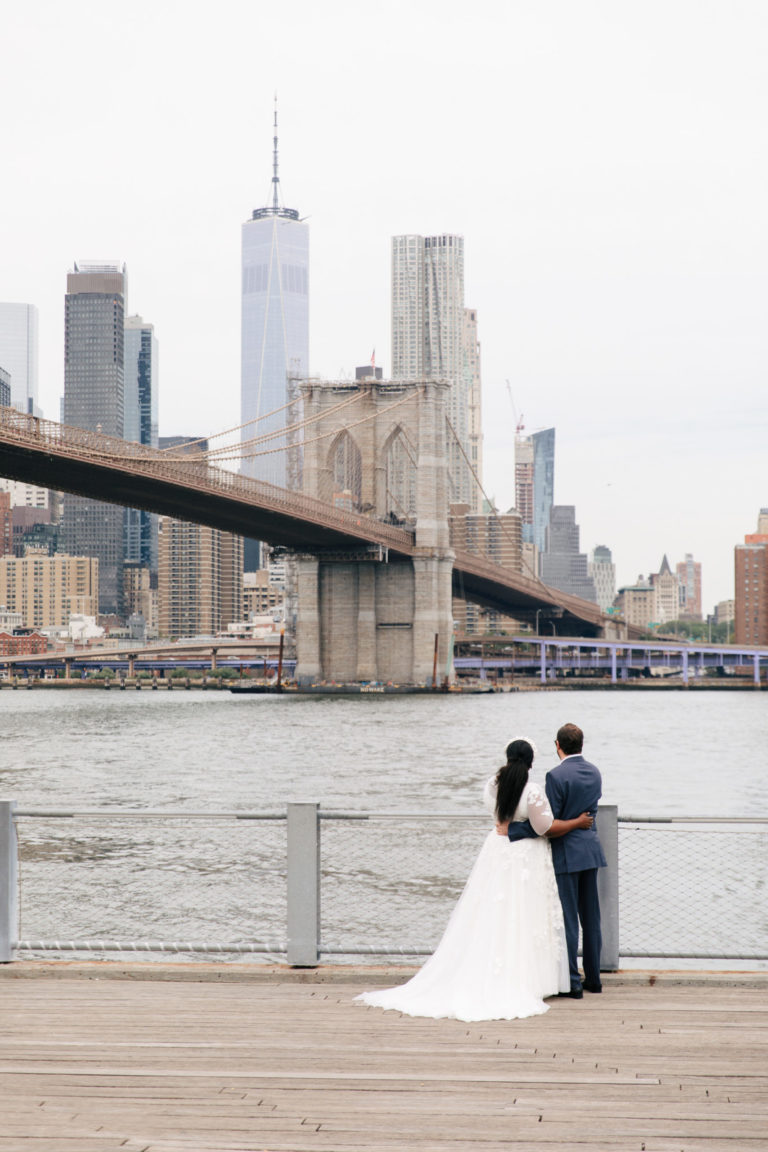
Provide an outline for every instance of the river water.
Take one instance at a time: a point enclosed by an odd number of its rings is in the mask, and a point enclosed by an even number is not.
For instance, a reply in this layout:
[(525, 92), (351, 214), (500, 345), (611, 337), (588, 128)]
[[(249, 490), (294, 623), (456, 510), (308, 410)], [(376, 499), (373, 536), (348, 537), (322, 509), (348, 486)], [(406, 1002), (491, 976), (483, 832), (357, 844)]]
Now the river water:
[[(480, 822), (482, 784), (500, 763), (507, 740), (522, 734), (537, 744), (536, 780), (555, 763), (554, 735), (561, 722), (574, 721), (585, 730), (585, 754), (603, 770), (604, 801), (618, 804), (620, 817), (768, 817), (766, 696), (759, 692), (655, 691), (541, 691), (480, 695), (361, 697), (234, 696), (225, 691), (0, 690), (0, 797), (15, 799), (21, 809), (82, 808), (282, 811), (289, 801), (317, 801), (324, 809), (348, 812), (457, 815), (457, 824), (403, 820), (398, 839), (385, 832), (358, 844), (353, 826), (324, 830), (323, 928), (333, 937), (433, 943), (488, 825)], [(218, 825), (115, 824), (21, 820), (22, 938), (101, 936), (239, 940), (260, 929), (284, 937), (284, 826)], [(656, 947), (687, 949), (712, 898), (734, 903), (728, 886), (741, 894), (737, 918), (760, 922), (745, 946), (764, 950), (768, 932), (765, 920), (766, 835), (697, 840), (696, 853), (682, 852), (690, 870), (680, 877), (684, 888), (713, 866), (708, 882), (719, 890), (703, 894), (683, 943), (669, 945), (675, 925), (662, 926)], [(640, 853), (651, 847), (660, 883), (671, 866), (667, 841), (643, 840)], [(427, 916), (414, 901), (403, 907), (404, 894), (438, 900)], [(253, 905), (254, 875), (257, 879), (259, 913), (243, 914), (243, 902)], [(727, 842), (730, 856), (724, 864), (711, 848)], [(667, 919), (676, 919), (677, 898), (663, 903)], [(646, 908), (629, 931), (643, 936)], [(741, 871), (758, 878), (744, 889)]]

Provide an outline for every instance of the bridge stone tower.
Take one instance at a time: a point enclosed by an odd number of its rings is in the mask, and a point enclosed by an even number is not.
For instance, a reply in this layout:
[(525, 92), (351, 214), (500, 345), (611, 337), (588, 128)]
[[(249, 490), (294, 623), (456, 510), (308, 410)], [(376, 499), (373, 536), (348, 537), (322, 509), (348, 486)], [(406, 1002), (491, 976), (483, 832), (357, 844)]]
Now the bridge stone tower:
[(452, 568), (454, 555), (449, 546), (446, 423), (447, 381), (394, 382), (369, 379), (353, 382), (307, 382), (302, 385), (306, 426), (303, 454), (303, 485), (304, 493), (413, 530), (415, 549), (411, 557), (379, 549), (349, 553), (317, 553), (297, 557), (298, 608), (296, 677), (301, 684), (373, 682), (406, 685), (432, 684), (437, 641), (436, 680), (452, 679)]

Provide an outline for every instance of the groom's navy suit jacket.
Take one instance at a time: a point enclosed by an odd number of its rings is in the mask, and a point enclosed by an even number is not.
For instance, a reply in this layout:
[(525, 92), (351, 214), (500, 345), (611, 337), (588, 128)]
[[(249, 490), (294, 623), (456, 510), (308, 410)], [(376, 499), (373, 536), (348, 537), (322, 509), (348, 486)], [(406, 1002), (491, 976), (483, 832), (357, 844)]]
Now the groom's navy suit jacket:
[[(546, 774), (545, 791), (555, 818), (565, 820), (576, 818), (586, 811), (597, 817), (598, 802), (603, 792), (600, 771), (581, 755), (568, 756)], [(606, 860), (597, 833), (595, 823), (591, 829), (575, 829), (566, 835), (551, 840), (552, 858), (555, 873), (575, 872), (606, 866)], [(509, 838), (511, 842), (537, 835), (528, 820), (509, 825)]]

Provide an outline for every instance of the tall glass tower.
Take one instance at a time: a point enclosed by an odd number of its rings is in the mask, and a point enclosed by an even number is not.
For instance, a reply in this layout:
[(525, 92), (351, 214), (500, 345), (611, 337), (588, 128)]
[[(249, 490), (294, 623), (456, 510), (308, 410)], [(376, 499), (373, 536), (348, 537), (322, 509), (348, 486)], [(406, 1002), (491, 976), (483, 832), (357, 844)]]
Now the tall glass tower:
[(10, 374), (11, 392), (11, 405), (24, 413), (39, 416), (38, 401), (38, 310), (34, 305), (22, 303), (10, 303), (0, 302), (0, 367)]
[[(140, 315), (126, 317), (124, 337), (124, 439), (158, 448), (158, 347), (153, 325), (144, 321)], [(157, 572), (158, 516), (143, 510), (125, 509), (126, 562), (147, 567), (153, 572)]]
[(448, 412), (457, 440), (449, 443), (449, 472), (452, 502), (467, 502), (474, 511), (480, 511), (482, 498), (467, 465), (468, 459), (477, 474), (481, 469), (480, 396), (480, 355), (477, 337), (477, 312), (464, 306), (464, 241), (462, 235), (445, 234), (437, 236), (401, 235), (392, 238), (392, 378), (396, 380), (447, 379), (451, 385), (448, 401)]
[(533, 444), (533, 540), (541, 555), (544, 552), (554, 498), (555, 434), (555, 428), (548, 428), (535, 433), (531, 437)]
[[(67, 424), (121, 438), (124, 434), (124, 327), (127, 281), (125, 265), (80, 263), (68, 275), (65, 302), (65, 368), (63, 418)], [(99, 612), (122, 616), (123, 603), (122, 574), (125, 556), (124, 513), (123, 507), (65, 494), (61, 538), (62, 550), (72, 555), (97, 557), (99, 561)]]
[[(289, 426), (298, 409), (292, 380), (305, 378), (308, 372), (309, 346), (309, 227), (299, 219), (299, 211), (281, 206), (278, 162), (277, 110), (274, 119), (272, 195), (271, 205), (255, 210), (242, 227), (241, 394), (241, 413), (243, 453), (242, 472), (285, 488), (298, 483), (298, 476), (291, 471), (291, 460), (295, 466), (296, 455), (274, 451), (248, 456), (259, 448), (249, 448), (246, 441)], [(288, 436), (265, 441), (261, 448), (270, 450), (288, 446)]]

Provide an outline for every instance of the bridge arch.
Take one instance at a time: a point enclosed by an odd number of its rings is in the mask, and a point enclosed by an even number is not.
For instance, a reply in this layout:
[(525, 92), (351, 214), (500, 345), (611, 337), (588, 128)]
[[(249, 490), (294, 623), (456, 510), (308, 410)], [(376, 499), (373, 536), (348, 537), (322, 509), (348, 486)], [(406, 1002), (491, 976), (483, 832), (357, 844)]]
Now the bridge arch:
[(417, 451), (402, 424), (397, 424), (391, 431), (384, 442), (381, 454), (383, 465), (384, 489), (384, 514), (387, 519), (396, 520), (412, 520), (416, 518), (417, 510)]
[(320, 497), (337, 506), (348, 507), (352, 510), (360, 510), (362, 506), (362, 492), (363, 474), (361, 450), (356, 441), (347, 429), (343, 429), (334, 438), (328, 451), (326, 466), (323, 472), (325, 483), (332, 490), (322, 492)]

